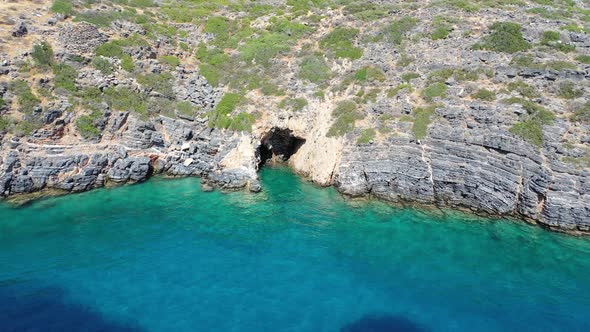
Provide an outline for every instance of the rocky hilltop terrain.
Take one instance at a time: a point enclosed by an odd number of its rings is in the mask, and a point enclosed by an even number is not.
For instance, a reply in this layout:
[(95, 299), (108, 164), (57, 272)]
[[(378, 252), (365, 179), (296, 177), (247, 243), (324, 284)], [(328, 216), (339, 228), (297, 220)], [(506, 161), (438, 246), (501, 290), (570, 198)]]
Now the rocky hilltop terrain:
[(257, 170), (270, 160), (284, 161), (319, 185), (332, 185), (349, 196), (372, 196), (394, 202), (415, 202), (525, 219), (557, 230), (578, 233), (590, 232), (590, 4), (583, 0), (410, 0), (402, 1), (296, 0), (239, 1), (227, 0), (102, 0), (8, 1), (0, 2), (0, 197), (7, 198), (48, 191), (79, 192), (116, 183), (139, 182), (154, 174), (203, 177), (204, 183), (230, 189), (247, 187), (259, 191)]

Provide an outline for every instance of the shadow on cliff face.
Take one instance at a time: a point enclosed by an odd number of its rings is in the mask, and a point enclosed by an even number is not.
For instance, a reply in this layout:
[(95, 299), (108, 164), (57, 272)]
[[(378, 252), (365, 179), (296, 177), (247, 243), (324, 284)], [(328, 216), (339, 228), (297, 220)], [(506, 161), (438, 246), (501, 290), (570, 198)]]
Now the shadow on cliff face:
[(73, 303), (68, 300), (63, 290), (54, 287), (38, 289), (24, 294), (5, 287), (0, 287), (0, 331), (6, 332), (27, 331), (54, 331), (127, 332), (139, 332), (143, 331), (136, 326), (109, 320), (85, 306)]
[(341, 332), (428, 332), (428, 330), (420, 326), (416, 323), (402, 316), (369, 314), (364, 316), (358, 320), (345, 326), (340, 329)]
[(301, 146), (305, 143), (305, 139), (295, 136), (291, 130), (287, 128), (283, 128), (273, 127), (262, 139), (260, 145), (256, 151), (256, 155), (258, 159), (258, 169), (262, 168), (268, 161), (277, 162), (286, 162), (294, 154), (298, 151)]

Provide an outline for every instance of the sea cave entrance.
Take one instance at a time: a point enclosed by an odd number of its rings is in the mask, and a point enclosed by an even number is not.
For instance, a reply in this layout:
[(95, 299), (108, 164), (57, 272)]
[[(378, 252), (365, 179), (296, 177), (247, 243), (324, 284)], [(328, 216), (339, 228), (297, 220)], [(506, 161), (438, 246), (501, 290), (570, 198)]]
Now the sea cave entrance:
[(290, 157), (297, 152), (300, 147), (305, 143), (305, 139), (294, 135), (292, 130), (285, 128), (274, 127), (262, 137), (259, 147), (257, 149), (258, 167), (259, 171), (265, 164), (270, 162), (275, 163), (283, 163), (289, 160)]

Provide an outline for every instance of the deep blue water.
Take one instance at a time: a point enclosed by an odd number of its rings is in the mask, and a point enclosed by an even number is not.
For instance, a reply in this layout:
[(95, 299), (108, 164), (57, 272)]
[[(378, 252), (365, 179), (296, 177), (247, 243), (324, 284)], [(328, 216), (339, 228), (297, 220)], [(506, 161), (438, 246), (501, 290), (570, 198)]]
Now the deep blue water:
[(590, 240), (552, 233), (523, 223), (475, 218), (456, 213), (433, 215), (416, 210), (395, 208), (378, 202), (347, 202), (332, 189), (320, 189), (279, 168), (262, 171), (263, 190), (261, 194), (202, 192), (197, 179), (164, 180), (155, 178), (147, 183), (42, 200), (20, 209), (0, 205), (0, 331), (590, 331)]

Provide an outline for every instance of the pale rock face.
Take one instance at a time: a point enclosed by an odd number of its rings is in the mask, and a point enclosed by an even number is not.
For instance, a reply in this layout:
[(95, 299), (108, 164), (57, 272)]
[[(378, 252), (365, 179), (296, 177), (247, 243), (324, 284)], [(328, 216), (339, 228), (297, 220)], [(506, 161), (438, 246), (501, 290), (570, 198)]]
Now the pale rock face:
[(227, 155), (221, 160), (220, 165), (223, 171), (230, 172), (240, 171), (244, 174), (248, 174), (251, 179), (257, 179), (256, 167), (257, 163), (257, 159), (255, 153), (257, 145), (249, 135), (243, 135), (238, 141), (236, 147), (229, 151)]

